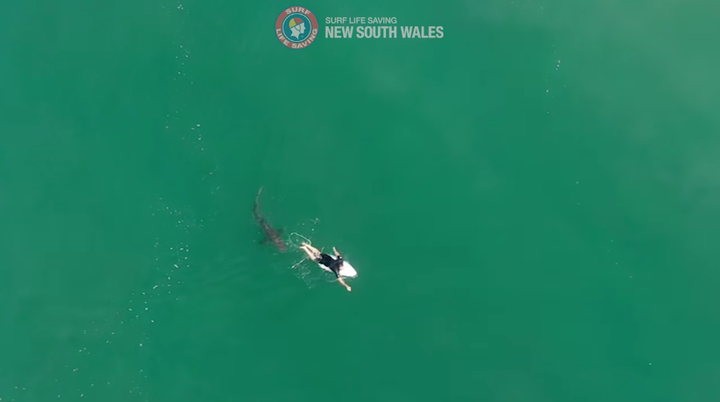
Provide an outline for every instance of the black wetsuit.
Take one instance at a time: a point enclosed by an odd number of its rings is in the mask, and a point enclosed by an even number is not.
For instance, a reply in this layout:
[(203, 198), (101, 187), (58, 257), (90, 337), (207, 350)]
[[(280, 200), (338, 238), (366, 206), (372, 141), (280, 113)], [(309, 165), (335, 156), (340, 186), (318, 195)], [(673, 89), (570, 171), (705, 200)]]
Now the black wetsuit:
[(339, 271), (341, 267), (343, 261), (341, 256), (336, 259), (329, 255), (321, 252), (321, 258), (317, 262), (317, 263), (326, 267), (329, 269), (339, 278)]

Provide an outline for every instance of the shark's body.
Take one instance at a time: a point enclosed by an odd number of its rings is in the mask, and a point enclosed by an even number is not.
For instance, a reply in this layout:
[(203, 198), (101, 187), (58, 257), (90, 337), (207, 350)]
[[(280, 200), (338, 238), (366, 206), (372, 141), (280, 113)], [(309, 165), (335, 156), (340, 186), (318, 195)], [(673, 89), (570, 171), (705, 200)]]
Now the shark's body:
[(259, 209), (259, 201), (263, 188), (261, 187), (256, 197), (254, 208), (254, 215), (256, 220), (264, 232), (266, 237), (262, 243), (271, 242), (277, 247), (279, 251), (286, 252), (287, 250), (286, 246), (280, 235), (282, 231), (280, 230), (275, 230), (261, 215)]

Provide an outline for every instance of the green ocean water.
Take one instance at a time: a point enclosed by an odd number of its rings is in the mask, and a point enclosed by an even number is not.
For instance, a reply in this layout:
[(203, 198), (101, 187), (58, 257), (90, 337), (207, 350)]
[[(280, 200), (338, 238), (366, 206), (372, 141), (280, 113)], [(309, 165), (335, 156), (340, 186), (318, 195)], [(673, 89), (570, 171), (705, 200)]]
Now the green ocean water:
[[(717, 401), (720, 397), (718, 230), (720, 195), (720, 96), (717, 5), (711, 2), (678, 3), (599, 1), (369, 2), (349, 4), (326, 1), (304, 3), (324, 25), (324, 17), (396, 17), (399, 25), (444, 26), (443, 39), (319, 39), (305, 50), (288, 50), (274, 37), (274, 22), (288, 2), (152, 1), (118, 2), (17, 2), (5, 6), (0, 26), (0, 401), (519, 401)], [(259, 186), (264, 186), (262, 211), (294, 243), (299, 233), (326, 250), (336, 245), (359, 272), (350, 294), (311, 263), (292, 268), (303, 256), (295, 249), (284, 255), (265, 244), (251, 211)]]

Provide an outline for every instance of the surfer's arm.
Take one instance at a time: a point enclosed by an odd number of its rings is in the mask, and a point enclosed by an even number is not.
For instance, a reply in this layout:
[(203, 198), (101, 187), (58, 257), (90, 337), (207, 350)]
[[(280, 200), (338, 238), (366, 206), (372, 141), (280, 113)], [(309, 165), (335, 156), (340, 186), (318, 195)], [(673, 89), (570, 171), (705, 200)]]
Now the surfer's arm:
[(334, 247), (333, 246), (333, 250), (336, 256), (338, 257), (342, 257), (342, 256), (338, 250)]
[(345, 283), (345, 282), (342, 277), (338, 276), (338, 282), (343, 285), (346, 289), (346, 290), (350, 292), (351, 291), (351, 287)]

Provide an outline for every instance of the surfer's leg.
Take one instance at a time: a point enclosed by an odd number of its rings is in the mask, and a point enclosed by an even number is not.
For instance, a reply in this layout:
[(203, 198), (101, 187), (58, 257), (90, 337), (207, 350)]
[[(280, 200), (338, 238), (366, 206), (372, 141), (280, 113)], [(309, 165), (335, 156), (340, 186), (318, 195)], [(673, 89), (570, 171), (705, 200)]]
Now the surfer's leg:
[(308, 243), (303, 242), (301, 247), (309, 252), (311, 252), (315, 255), (320, 256), (321, 253), (320, 250), (319, 250)]
[(309, 259), (316, 261), (320, 258), (320, 254), (318, 250), (311, 246), (305, 243), (304, 242), (300, 248), (307, 254)]

